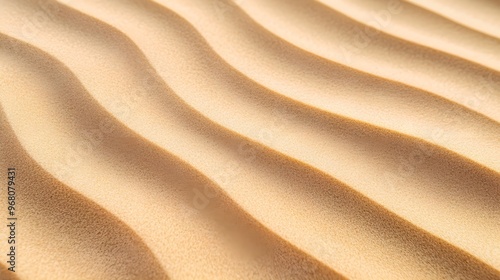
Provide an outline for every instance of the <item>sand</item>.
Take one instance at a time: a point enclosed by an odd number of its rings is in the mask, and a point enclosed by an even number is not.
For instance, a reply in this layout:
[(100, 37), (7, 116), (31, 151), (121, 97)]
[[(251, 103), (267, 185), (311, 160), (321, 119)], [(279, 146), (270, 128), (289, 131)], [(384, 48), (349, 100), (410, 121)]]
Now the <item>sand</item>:
[[(0, 230), (0, 279), (500, 279), (500, 37), (496, 28), (500, 7), (491, 0), (481, 0), (475, 6), (465, 1), (435, 1), (355, 0), (156, 0), (16, 1), (2, 0), (0, 12), (0, 169), (16, 168), (17, 237), (15, 274), (7, 269), (8, 231)], [(0, 195), (0, 218), (8, 221), (6, 186)]]

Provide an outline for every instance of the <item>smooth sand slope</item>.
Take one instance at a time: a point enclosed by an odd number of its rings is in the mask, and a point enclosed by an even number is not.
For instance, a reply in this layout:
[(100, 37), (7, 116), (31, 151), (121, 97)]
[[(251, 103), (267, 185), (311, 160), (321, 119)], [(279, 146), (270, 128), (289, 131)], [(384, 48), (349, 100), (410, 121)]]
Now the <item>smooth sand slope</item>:
[[(368, 45), (356, 45), (356, 32), (363, 31), (370, 12), (384, 10), (384, 1), (187, 0), (157, 1), (114, 0), (62, 1), (2, 1), (0, 13), (0, 87), (1, 167), (17, 166), (19, 174), (19, 205), (23, 235), (19, 239), (19, 269), (14, 276), (23, 279), (500, 279), (500, 75), (499, 39), (470, 22), (451, 21), (445, 8), (442, 13), (404, 2), (387, 27), (369, 38)], [(8, 250), (5, 241), (0, 250)]]

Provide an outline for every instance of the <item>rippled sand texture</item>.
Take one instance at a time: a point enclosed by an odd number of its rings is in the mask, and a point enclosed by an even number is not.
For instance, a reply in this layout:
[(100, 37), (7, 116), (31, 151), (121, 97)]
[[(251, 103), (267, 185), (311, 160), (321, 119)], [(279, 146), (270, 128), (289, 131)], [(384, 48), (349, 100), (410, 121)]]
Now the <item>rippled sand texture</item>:
[[(17, 273), (9, 273), (2, 259), (0, 279), (500, 279), (500, 14), (500, 5), (493, 0), (470, 1), (322, 0), (168, 0), (148, 1), (116, 0), (54, 1), (0, 0), (0, 128), (1, 169), (17, 167), (18, 239)], [(1, 191), (0, 205), (6, 205), (6, 193)], [(0, 250), (3, 257), (8, 245), (2, 240)], [(5, 220), (8, 211), (0, 210), (0, 219)]]

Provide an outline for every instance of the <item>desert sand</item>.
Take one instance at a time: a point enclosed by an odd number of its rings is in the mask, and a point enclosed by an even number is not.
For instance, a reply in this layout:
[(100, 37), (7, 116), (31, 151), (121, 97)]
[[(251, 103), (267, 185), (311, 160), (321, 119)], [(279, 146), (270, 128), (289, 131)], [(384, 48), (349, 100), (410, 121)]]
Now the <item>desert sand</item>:
[[(0, 279), (500, 279), (500, 6), (494, 0), (469, 1), (325, 0), (84, 0), (0, 0), (0, 169), (16, 168), (16, 272), (9, 272), (7, 230), (0, 230)], [(7, 191), (0, 191), (0, 219), (7, 222)]]

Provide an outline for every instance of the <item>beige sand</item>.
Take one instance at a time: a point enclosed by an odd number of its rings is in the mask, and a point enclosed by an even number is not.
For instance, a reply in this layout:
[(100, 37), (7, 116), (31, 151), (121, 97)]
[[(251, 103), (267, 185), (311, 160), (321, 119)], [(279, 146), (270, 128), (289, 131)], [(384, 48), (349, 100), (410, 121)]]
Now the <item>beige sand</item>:
[[(494, 279), (500, 278), (500, 75), (500, 40), (475, 22), (449, 19), (468, 6), (463, 4), (439, 11), (399, 1), (279, 0), (163, 0), (154, 2), (129, 0), (43, 1), (2, 1), (0, 5), (0, 83), (1, 169), (14, 165), (18, 170), (19, 237), (17, 273), (9, 273), (2, 263), (0, 277), (19, 279)], [(390, 16), (377, 33), (365, 28), (373, 14)], [(7, 242), (0, 242), (0, 255), (7, 251)], [(0, 219), (6, 219), (7, 211), (0, 211)], [(8, 201), (2, 191), (0, 201)]]

